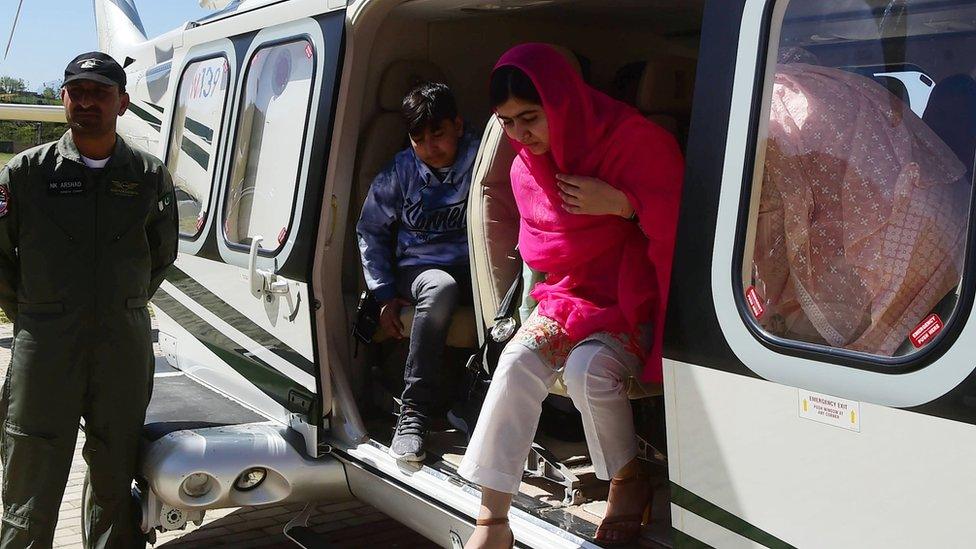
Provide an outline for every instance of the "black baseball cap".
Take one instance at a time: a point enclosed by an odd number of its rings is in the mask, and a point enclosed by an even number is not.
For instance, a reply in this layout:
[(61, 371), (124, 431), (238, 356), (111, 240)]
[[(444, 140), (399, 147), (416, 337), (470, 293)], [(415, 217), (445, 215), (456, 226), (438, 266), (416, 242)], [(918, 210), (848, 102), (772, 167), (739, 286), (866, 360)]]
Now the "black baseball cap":
[(104, 84), (117, 86), (120, 91), (124, 91), (126, 84), (126, 75), (122, 67), (110, 56), (101, 52), (95, 51), (78, 55), (68, 64), (65, 70), (63, 85), (79, 80), (90, 80)]

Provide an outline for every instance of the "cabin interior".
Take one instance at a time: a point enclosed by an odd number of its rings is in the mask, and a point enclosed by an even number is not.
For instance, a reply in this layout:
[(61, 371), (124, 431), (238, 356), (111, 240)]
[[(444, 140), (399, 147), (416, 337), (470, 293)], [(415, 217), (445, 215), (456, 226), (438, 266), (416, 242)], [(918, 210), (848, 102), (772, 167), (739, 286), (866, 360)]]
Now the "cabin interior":
[[(476, 4), (469, 1), (415, 0), (401, 4), (386, 15), (371, 38), (353, 186), (350, 197), (341, 282), (350, 327), (354, 321), (357, 299), (364, 286), (354, 227), (372, 179), (409, 142), (398, 110), (402, 96), (422, 80), (441, 80), (452, 86), (468, 130), (483, 138), (469, 205), (474, 290), (470, 305), (459, 308), (453, 320), (443, 367), (443, 407), (428, 439), (426, 465), (453, 474), (463, 455), (466, 438), (444, 419), (444, 412), (465, 392), (465, 365), (491, 326), (500, 300), (523, 268), (514, 253), (518, 222), (507, 174), (513, 154), (497, 121), (491, 120), (486, 87), (491, 68), (503, 52), (515, 44), (532, 41), (557, 45), (591, 85), (632, 105), (684, 141), (689, 121), (702, 3), (683, 0), (642, 1), (634, 0), (523, 1)], [(577, 412), (567, 397), (553, 393), (547, 401), (537, 439), (543, 449), (533, 457), (549, 457), (550, 478), (563, 478), (563, 484), (527, 475), (515, 505), (544, 514), (558, 511), (580, 535), (592, 536), (603, 515), (608, 485), (593, 476)], [(355, 343), (353, 385), (373, 443), (389, 445), (398, 407), (407, 343), (378, 336), (370, 346)], [(666, 478), (663, 454), (663, 398), (658, 387), (634, 390), (634, 407), (647, 438), (656, 440), (646, 453), (660, 479)], [(658, 524), (669, 525), (666, 490), (658, 490)], [(405, 308), (402, 318), (409, 331), (413, 308)]]

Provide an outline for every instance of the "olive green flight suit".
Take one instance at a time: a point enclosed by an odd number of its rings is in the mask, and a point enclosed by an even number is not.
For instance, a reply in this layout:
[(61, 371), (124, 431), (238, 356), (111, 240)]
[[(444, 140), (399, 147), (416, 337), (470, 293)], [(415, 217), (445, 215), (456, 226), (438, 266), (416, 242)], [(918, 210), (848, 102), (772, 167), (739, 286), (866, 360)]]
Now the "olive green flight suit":
[(138, 528), (139, 511), (131, 498), (130, 483), (136, 473), (140, 436), (152, 388), (154, 363), (147, 303), (176, 257), (178, 240), (176, 204), (171, 177), (159, 159), (132, 149), (119, 137), (107, 167), (93, 170), (84, 165), (69, 131), (57, 142), (34, 148), (14, 158), (0, 173), (0, 307), (14, 322), (13, 356), (0, 399), (3, 475), (3, 509), (0, 548), (51, 547), (81, 417), (86, 438), (83, 454), (88, 464), (94, 501), (91, 511), (90, 547), (146, 547)]

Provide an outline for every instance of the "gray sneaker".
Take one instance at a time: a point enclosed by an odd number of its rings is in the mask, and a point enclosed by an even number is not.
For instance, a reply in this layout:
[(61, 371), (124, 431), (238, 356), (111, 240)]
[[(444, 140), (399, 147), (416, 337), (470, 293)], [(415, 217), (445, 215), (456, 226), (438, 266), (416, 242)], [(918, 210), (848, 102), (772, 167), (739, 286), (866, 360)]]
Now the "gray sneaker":
[(390, 455), (397, 460), (415, 462), (423, 461), (426, 456), (424, 449), (424, 438), (427, 434), (428, 427), (426, 418), (409, 409), (403, 409), (399, 417), (389, 451)]

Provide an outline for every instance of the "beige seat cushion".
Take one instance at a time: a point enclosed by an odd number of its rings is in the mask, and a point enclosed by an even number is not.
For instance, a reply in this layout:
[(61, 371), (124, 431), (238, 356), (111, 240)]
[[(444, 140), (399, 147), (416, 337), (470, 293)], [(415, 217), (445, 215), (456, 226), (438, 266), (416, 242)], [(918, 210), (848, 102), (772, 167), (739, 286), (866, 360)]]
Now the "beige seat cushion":
[(447, 83), (443, 72), (437, 65), (425, 60), (398, 60), (391, 63), (386, 69), (381, 79), (378, 91), (378, 101), (380, 109), (389, 112), (399, 112), (402, 100), (405, 94), (417, 85), (427, 81)]
[(468, 205), (468, 228), (470, 263), (474, 276), (475, 307), (479, 321), (479, 334), (483, 337), (483, 328), (493, 325), (495, 315), (504, 296), (520, 272), (521, 262), (515, 249), (517, 244), (519, 217), (511, 187), (509, 173), (515, 154), (497, 118), (493, 115), (487, 124), (474, 165)]
[(692, 58), (673, 56), (663, 56), (646, 62), (638, 89), (637, 100), (637, 108), (645, 114), (669, 114), (675, 116), (686, 116), (690, 113), (695, 79), (696, 60)]
[(696, 65), (696, 59), (677, 56), (662, 56), (648, 61), (630, 62), (620, 67), (617, 71), (612, 92), (615, 97), (636, 107), (650, 120), (677, 137), (681, 143), (686, 135), (686, 129), (689, 124)]
[[(475, 315), (472, 306), (459, 306), (452, 317), (446, 341), (446, 345), (450, 347), (475, 349), (479, 347), (477, 332), (475, 325)], [(412, 327), (415, 311), (414, 306), (406, 306), (401, 309), (400, 319), (404, 327), (404, 333), (409, 335)], [(390, 338), (389, 334), (377, 332), (374, 341), (381, 342)]]

